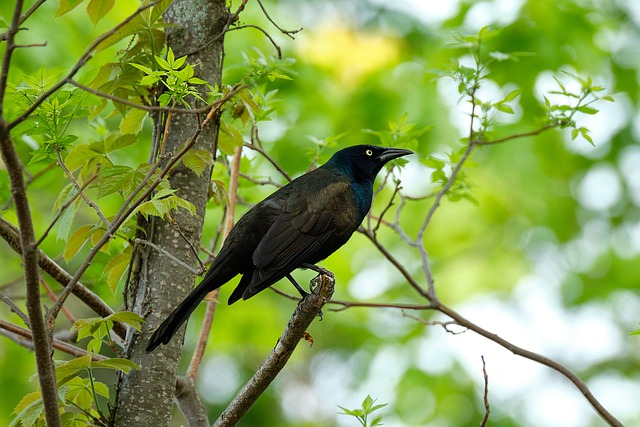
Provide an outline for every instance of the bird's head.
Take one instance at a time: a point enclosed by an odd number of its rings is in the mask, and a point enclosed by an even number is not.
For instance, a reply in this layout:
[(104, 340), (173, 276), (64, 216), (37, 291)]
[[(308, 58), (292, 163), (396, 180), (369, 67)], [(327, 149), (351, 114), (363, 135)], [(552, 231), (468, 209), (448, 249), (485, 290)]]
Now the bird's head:
[(380, 147), (371, 145), (356, 145), (341, 150), (335, 153), (323, 167), (336, 170), (348, 176), (355, 181), (362, 182), (368, 181), (372, 182), (385, 164), (391, 160), (406, 155), (412, 154), (413, 152), (405, 149)]

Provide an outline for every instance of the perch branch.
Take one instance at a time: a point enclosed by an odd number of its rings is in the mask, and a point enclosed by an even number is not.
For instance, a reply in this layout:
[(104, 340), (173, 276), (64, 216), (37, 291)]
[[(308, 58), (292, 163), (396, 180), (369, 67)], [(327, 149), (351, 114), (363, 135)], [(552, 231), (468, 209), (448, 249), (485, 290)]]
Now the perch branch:
[(329, 275), (318, 275), (312, 281), (313, 292), (302, 300), (296, 308), (285, 330), (268, 357), (250, 380), (240, 391), (214, 424), (214, 427), (235, 426), (284, 367), (308, 327), (321, 310), (324, 305), (333, 295), (334, 285), (334, 278)]

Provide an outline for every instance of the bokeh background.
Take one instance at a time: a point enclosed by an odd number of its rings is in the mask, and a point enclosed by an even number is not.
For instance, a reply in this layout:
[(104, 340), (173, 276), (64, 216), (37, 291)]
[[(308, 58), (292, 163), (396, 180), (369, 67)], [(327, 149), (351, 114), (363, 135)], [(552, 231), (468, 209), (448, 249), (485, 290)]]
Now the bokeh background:
[[(432, 69), (450, 69), (453, 61), (469, 62), (469, 54), (450, 45), (461, 34), (474, 34), (487, 25), (500, 31), (487, 48), (492, 51), (528, 53), (516, 61), (494, 62), (479, 94), (489, 101), (520, 87), (512, 116), (498, 116), (495, 131), (499, 137), (538, 129), (545, 120), (543, 97), (556, 88), (554, 76), (571, 85), (563, 71), (590, 77), (616, 100), (595, 105), (601, 111), (595, 116), (577, 115), (576, 122), (589, 128), (595, 145), (559, 129), (479, 150), (465, 170), (476, 203), (443, 201), (425, 235), (440, 298), (474, 322), (527, 349), (547, 355), (580, 374), (603, 404), (627, 425), (640, 425), (640, 337), (631, 335), (640, 321), (640, 117), (639, 112), (640, 2), (624, 0), (521, 0), (505, 1), (417, 0), (263, 1), (272, 18), (284, 29), (304, 28), (291, 41), (266, 20), (257, 4), (249, 1), (241, 22), (259, 25), (271, 34), (290, 63), (292, 80), (278, 80), (263, 89), (280, 100), (271, 120), (259, 124), (260, 136), (269, 154), (293, 176), (303, 173), (316, 153), (317, 143), (345, 133), (336, 146), (379, 142), (364, 129), (382, 130), (401, 119), (431, 129), (419, 138), (415, 154), (400, 173), (405, 194), (418, 197), (432, 191), (426, 158), (458, 149), (469, 125), (468, 109), (450, 79), (436, 77)], [(324, 321), (312, 324), (313, 347), (302, 343), (285, 369), (240, 425), (249, 426), (357, 426), (357, 420), (340, 414), (338, 405), (356, 409), (367, 394), (388, 405), (381, 412), (385, 426), (477, 426), (484, 415), (482, 355), (489, 375), (490, 426), (588, 427), (604, 425), (573, 385), (559, 375), (471, 333), (450, 334), (438, 326), (424, 326), (395, 309), (354, 308), (337, 313), (326, 309)], [(272, 348), (296, 305), (274, 293), (268, 292), (232, 307), (219, 305), (198, 387), (212, 417), (219, 414)], [(47, 43), (46, 47), (21, 51), (15, 56), (13, 76), (36, 73), (43, 65), (54, 75), (72, 65), (95, 36), (111, 27), (137, 6), (123, 0), (95, 27), (81, 10), (55, 18), (56, 2), (46, 4), (29, 25), (29, 41)], [(424, 303), (365, 237), (357, 234), (346, 247), (321, 264), (337, 274), (336, 298), (361, 301)], [(33, 353), (0, 337), (0, 425), (8, 425), (14, 405), (36, 386)], [(249, 28), (227, 34), (225, 83), (234, 83), (242, 74), (246, 57), (273, 56), (276, 50), (260, 31)], [(29, 188), (38, 235), (50, 222), (53, 203), (64, 183), (63, 172), (53, 169)], [(0, 289), (19, 301), (23, 293), (20, 261), (8, 246), (0, 242)], [(382, 240), (423, 284), (418, 255), (390, 230), (382, 229)], [(82, 280), (117, 308), (121, 302), (120, 289), (112, 295), (100, 273), (110, 256), (100, 254)], [(241, 170), (251, 176), (285, 182), (261, 156), (247, 150)], [(429, 200), (407, 203), (401, 222), (413, 234), (430, 206)], [(115, 160), (134, 165), (147, 158), (150, 130)], [(241, 181), (242, 201), (253, 204), (274, 189)], [(187, 365), (203, 313), (200, 309), (189, 324), (183, 364)], [(210, 204), (203, 246), (211, 242), (221, 214), (220, 205)], [(43, 242), (43, 250), (60, 260), (64, 242), (52, 236)], [(86, 70), (114, 57), (117, 46), (94, 57)], [(76, 132), (88, 141), (95, 137), (95, 129), (78, 121)], [(13, 2), (1, 2), (0, 18), (8, 23)], [(73, 300), (69, 307), (77, 317), (92, 315)], [(32, 141), (22, 140), (19, 150), (27, 163)], [(0, 317), (19, 323), (19, 319), (0, 304)], [(90, 210), (80, 210), (77, 224), (93, 220)], [(117, 198), (103, 201), (106, 212), (118, 210)], [(2, 198), (9, 197), (5, 172), (1, 173)], [(215, 168), (214, 177), (226, 182), (226, 167)], [(447, 320), (426, 312), (411, 314), (433, 320)], [(45, 162), (28, 166), (32, 173), (47, 167)], [(234, 287), (228, 284), (221, 290), (224, 301)], [(329, 158), (332, 148), (321, 151), (320, 162)], [(373, 210), (379, 211), (387, 198), (381, 196)], [(302, 281), (312, 276), (303, 272), (295, 275)], [(175, 426), (184, 422), (176, 413)]]

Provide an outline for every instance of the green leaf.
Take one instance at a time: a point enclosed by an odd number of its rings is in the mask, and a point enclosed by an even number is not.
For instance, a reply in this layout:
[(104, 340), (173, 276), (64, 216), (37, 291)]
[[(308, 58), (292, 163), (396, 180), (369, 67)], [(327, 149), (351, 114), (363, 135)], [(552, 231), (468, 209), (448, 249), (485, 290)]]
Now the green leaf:
[(55, 17), (58, 17), (63, 15), (71, 11), (81, 4), (84, 0), (60, 0), (59, 5), (57, 11), (56, 9)]
[(496, 107), (497, 110), (504, 113), (509, 114), (514, 114), (512, 107), (507, 104), (497, 104)]
[(190, 149), (181, 159), (181, 160), (185, 166), (194, 172), (197, 176), (201, 176), (204, 171), (206, 167), (213, 164), (213, 157), (210, 151), (204, 150), (200, 150)]
[(86, 381), (79, 377), (74, 377), (65, 384), (68, 390), (67, 395), (67, 400), (69, 403), (73, 403), (83, 409), (88, 410), (91, 408), (93, 401), (93, 397), (91, 392), (90, 385)]
[(127, 311), (120, 311), (122, 312), (117, 312), (110, 315), (105, 318), (106, 319), (113, 321), (121, 322), (133, 327), (134, 328), (139, 331), (141, 330), (141, 325), (146, 321), (137, 314), (133, 312)]
[(153, 75), (144, 76), (140, 81), (140, 85), (145, 86), (152, 86), (156, 84), (157, 82), (161, 80), (161, 78), (156, 75), (151, 74)]
[(580, 106), (577, 108), (577, 112), (578, 111), (585, 114), (592, 115), (596, 114), (599, 110), (586, 106)]
[(131, 62), (128, 64), (140, 70), (146, 74), (152, 74), (153, 72), (153, 70), (145, 66), (134, 62)]
[(119, 127), (120, 133), (124, 135), (129, 134), (135, 135), (139, 133), (143, 126), (145, 118), (147, 117), (147, 112), (144, 110), (136, 108), (132, 108), (127, 112), (125, 116), (122, 120)]
[[(67, 207), (58, 220), (58, 225), (57, 240), (65, 240), (67, 239), (77, 212), (79, 208), (81, 199), (79, 196)], [(73, 184), (70, 184), (62, 190), (61, 197), (67, 190), (66, 196), (59, 204), (60, 198), (56, 202), (60, 208), (70, 200), (77, 194), (77, 191)]]
[(86, 347), (87, 351), (92, 354), (99, 354), (102, 347), (102, 340), (97, 338), (92, 338), (88, 343)]
[(126, 24), (121, 27), (116, 31), (105, 38), (96, 48), (96, 53), (101, 51), (117, 43), (127, 37), (139, 32), (145, 31), (147, 27), (141, 15), (138, 15)]
[[(162, 68), (168, 71), (170, 71), (173, 69), (172, 68), (168, 61), (158, 56), (154, 56), (155, 59), (158, 64)], [(169, 52), (171, 55), (172, 57), (173, 55), (171, 50), (170, 48)]]
[(521, 89), (516, 89), (512, 91), (502, 100), (505, 102), (509, 102), (513, 100), (521, 93)]
[(117, 286), (128, 266), (131, 258), (131, 245), (124, 252), (117, 254), (111, 258), (111, 260), (105, 265), (103, 274), (107, 274), (107, 283), (112, 292), (115, 293)]
[(130, 360), (121, 358), (112, 358), (104, 360), (96, 361), (92, 363), (92, 368), (100, 368), (111, 369), (121, 371), (127, 374), (133, 369), (139, 370), (140, 369), (135, 363)]
[(137, 138), (135, 134), (127, 133), (128, 134), (119, 135), (114, 137), (108, 138), (105, 142), (105, 146), (106, 152), (110, 152), (118, 150), (134, 144), (137, 142)]
[(236, 128), (225, 121), (222, 121), (220, 127), (220, 131), (218, 141), (218, 146), (223, 153), (231, 155), (234, 152), (236, 147), (241, 146), (244, 142), (243, 136), (241, 132)]
[(638, 329), (630, 333), (630, 335), (640, 335), (640, 329)]
[(374, 402), (370, 395), (367, 395), (365, 399), (363, 401), (361, 406), (365, 411), (366, 412), (370, 412), (370, 410)]
[[(25, 396), (19, 403), (14, 410), (17, 414), (8, 427), (31, 427), (35, 425), (37, 421), (43, 413), (44, 408), (40, 392), (34, 392)], [(22, 408), (18, 413), (18, 408), (22, 407)]]
[(63, 253), (65, 261), (69, 262), (79, 251), (84, 245), (94, 230), (94, 225), (85, 225), (78, 228), (72, 235), (65, 246)]
[(133, 169), (127, 166), (108, 166), (100, 169), (98, 180), (98, 197), (100, 198), (116, 192), (122, 190), (127, 180), (130, 179), (133, 173)]
[(84, 166), (91, 161), (95, 159), (104, 159), (104, 157), (101, 153), (97, 152), (91, 148), (89, 144), (82, 144), (75, 147), (70, 151), (65, 160), (65, 164), (69, 170), (74, 171), (79, 168)]
[(93, 384), (96, 394), (106, 397), (109, 397), (109, 389), (107, 385), (103, 383), (98, 381), (94, 381)]
[(19, 402), (14, 409), (13, 413), (16, 414), (20, 413), (22, 411), (28, 406), (39, 399), (41, 399), (41, 395), (40, 391), (36, 391), (29, 393), (22, 398)]
[(58, 382), (58, 386), (64, 384), (79, 373), (87, 371), (91, 365), (91, 356), (87, 354), (87, 355), (76, 358), (69, 361), (62, 362), (58, 362), (56, 368), (56, 377)]
[(91, 0), (87, 7), (87, 11), (90, 18), (94, 25), (96, 25), (113, 7), (115, 3), (115, 0)]

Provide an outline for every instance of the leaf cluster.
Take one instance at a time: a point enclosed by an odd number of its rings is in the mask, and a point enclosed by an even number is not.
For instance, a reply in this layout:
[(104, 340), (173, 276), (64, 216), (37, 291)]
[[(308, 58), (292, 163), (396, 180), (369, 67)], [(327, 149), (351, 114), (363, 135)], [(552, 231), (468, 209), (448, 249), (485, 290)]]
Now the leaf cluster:
[(373, 416), (373, 413), (388, 405), (387, 403), (375, 405), (377, 399), (373, 399), (370, 395), (368, 395), (363, 401), (360, 408), (351, 410), (341, 406), (338, 407), (344, 412), (340, 414), (352, 416), (358, 420), (363, 427), (374, 427), (383, 425), (382, 420), (382, 415), (377, 415), (372, 419), (369, 418)]

